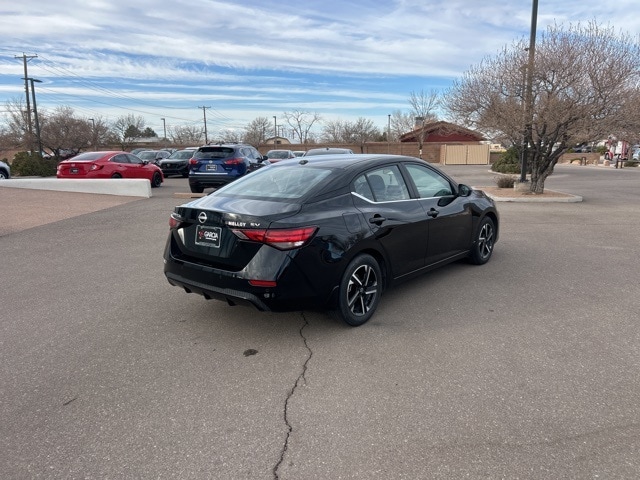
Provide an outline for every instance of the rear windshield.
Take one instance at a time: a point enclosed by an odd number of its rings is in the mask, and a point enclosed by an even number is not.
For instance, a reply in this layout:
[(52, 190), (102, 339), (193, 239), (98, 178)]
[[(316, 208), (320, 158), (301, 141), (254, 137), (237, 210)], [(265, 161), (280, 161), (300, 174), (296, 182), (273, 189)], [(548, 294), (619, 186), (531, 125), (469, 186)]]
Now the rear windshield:
[(194, 158), (199, 159), (224, 159), (233, 157), (235, 153), (235, 149), (228, 147), (215, 147), (202, 147), (195, 152)]
[(99, 159), (105, 156), (105, 152), (87, 152), (78, 155), (74, 157), (72, 157), (73, 161), (91, 161)]
[(277, 168), (271, 166), (262, 168), (217, 190), (211, 195), (222, 194), (237, 197), (254, 197), (267, 198), (275, 200), (298, 199), (306, 195), (316, 186), (322, 182), (331, 174), (332, 170), (328, 169), (305, 167), (296, 164), (289, 166), (284, 166)]

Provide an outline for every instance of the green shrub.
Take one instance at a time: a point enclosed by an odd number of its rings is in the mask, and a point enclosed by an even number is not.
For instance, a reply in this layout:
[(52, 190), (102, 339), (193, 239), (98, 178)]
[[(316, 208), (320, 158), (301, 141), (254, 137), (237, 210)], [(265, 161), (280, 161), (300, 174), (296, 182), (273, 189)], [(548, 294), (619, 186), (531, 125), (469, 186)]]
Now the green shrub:
[(14, 156), (14, 160), (11, 164), (12, 174), (16, 176), (38, 176), (42, 177), (55, 176), (56, 174), (57, 161), (54, 159), (44, 159), (39, 155), (32, 155), (27, 152), (19, 152)]
[(514, 147), (510, 147), (507, 151), (503, 153), (497, 161), (493, 163), (491, 169), (496, 172), (510, 174), (520, 174), (520, 163), (519, 154), (518, 150)]

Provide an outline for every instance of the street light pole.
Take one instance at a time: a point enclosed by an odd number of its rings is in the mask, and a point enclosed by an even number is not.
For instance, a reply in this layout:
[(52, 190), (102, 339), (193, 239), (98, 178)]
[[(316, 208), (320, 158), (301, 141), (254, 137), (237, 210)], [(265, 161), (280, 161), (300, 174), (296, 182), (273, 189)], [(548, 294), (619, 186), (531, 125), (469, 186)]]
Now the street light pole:
[(529, 144), (533, 142), (532, 133), (533, 129), (532, 125), (533, 121), (533, 77), (535, 54), (535, 47), (537, 20), (538, 0), (533, 0), (532, 9), (530, 40), (528, 51), (528, 59), (526, 75), (525, 92), (525, 130), (521, 168), (520, 182), (526, 182), (526, 177), (528, 166), (528, 162)]
[(166, 123), (165, 118), (161, 118), (161, 119), (163, 123), (164, 134), (163, 138), (166, 143), (167, 136), (166, 135)]

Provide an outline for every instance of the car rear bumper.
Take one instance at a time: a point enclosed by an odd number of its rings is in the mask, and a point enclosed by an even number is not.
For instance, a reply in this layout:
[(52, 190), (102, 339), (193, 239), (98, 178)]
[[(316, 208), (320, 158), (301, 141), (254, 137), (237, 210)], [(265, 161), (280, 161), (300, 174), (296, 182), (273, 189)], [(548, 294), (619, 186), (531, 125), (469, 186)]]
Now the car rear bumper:
[(271, 311), (271, 309), (256, 295), (243, 291), (227, 288), (221, 288), (187, 279), (174, 273), (169, 272), (165, 272), (168, 281), (171, 285), (181, 287), (188, 293), (195, 293), (203, 296), (207, 299), (215, 299), (225, 301), (230, 305), (243, 305), (252, 306), (261, 311)]
[[(327, 291), (327, 286), (320, 287), (313, 278), (309, 278), (293, 259), (285, 252), (277, 252), (281, 255), (279, 260), (273, 255), (257, 255), (243, 270), (233, 271), (212, 267), (192, 258), (182, 258), (177, 241), (170, 236), (164, 252), (164, 272), (169, 284), (183, 288), (187, 292), (201, 295), (208, 299), (215, 299), (224, 301), (231, 305), (250, 305), (261, 311), (287, 311), (311, 308), (323, 308), (331, 296), (331, 291)], [(250, 279), (258, 277), (266, 280), (271, 279), (276, 282), (276, 286), (255, 286)]]
[(219, 175), (194, 175), (190, 173), (189, 176), (189, 185), (197, 187), (215, 187), (225, 185), (232, 182), (241, 176)]

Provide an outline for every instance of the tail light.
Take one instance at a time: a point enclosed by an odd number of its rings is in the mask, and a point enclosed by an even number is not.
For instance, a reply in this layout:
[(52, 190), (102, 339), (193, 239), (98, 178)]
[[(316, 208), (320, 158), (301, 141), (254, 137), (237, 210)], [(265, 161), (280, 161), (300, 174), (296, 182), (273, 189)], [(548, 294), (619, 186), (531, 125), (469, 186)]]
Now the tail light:
[(103, 165), (92, 163), (89, 169), (90, 171), (94, 171), (99, 170), (103, 168)]
[(192, 157), (193, 158), (190, 158), (188, 163), (191, 165), (196, 165), (198, 164), (198, 160), (196, 158)]
[(303, 227), (287, 229), (232, 229), (232, 232), (239, 238), (245, 240), (253, 241), (269, 245), (280, 250), (286, 250), (298, 248), (308, 243), (317, 231), (317, 227), (313, 226), (311, 227)]
[(244, 159), (239, 157), (235, 158), (233, 158), (229, 159), (224, 162), (225, 165), (233, 165), (244, 164)]
[(171, 229), (179, 228), (182, 224), (184, 221), (184, 217), (183, 217), (178, 214), (174, 212), (174, 213), (171, 214), (169, 221), (169, 225)]

